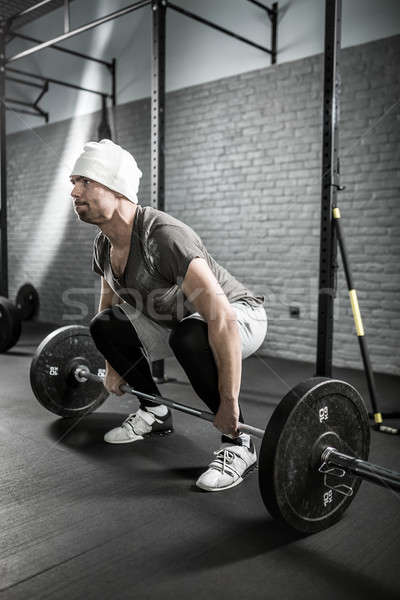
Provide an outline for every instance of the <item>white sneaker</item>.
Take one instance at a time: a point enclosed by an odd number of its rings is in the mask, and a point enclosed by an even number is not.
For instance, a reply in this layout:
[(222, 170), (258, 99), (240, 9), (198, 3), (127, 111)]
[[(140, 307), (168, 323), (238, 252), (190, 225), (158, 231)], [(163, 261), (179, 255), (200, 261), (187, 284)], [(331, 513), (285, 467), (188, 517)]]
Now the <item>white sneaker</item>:
[(140, 408), (136, 413), (128, 415), (120, 427), (114, 428), (104, 435), (104, 440), (109, 443), (117, 444), (134, 442), (139, 440), (143, 440), (144, 436), (153, 433), (169, 433), (173, 431), (172, 418), (170, 411), (163, 417), (156, 416), (152, 413)]
[(257, 461), (256, 451), (252, 440), (249, 448), (246, 446), (234, 445), (222, 448), (214, 452), (216, 458), (210, 463), (209, 467), (199, 478), (196, 483), (196, 486), (204, 490), (211, 491), (222, 491), (233, 487), (241, 483), (245, 475), (253, 468)]

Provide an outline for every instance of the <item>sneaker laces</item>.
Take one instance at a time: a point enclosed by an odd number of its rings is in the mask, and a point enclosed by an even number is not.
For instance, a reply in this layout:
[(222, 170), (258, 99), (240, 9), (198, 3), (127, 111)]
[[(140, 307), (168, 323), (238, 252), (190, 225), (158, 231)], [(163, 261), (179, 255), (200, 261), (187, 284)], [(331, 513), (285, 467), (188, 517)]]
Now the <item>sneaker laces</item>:
[(154, 414), (148, 412), (140, 409), (135, 413), (129, 414), (127, 418), (123, 422), (121, 426), (129, 432), (129, 428), (137, 435), (143, 435), (151, 431), (151, 427), (156, 420), (159, 423), (163, 422), (156, 418)]
[(239, 476), (239, 473), (234, 469), (232, 465), (235, 459), (238, 458), (238, 455), (234, 453), (234, 452), (227, 448), (222, 448), (213, 452), (216, 457), (209, 466), (215, 468), (223, 473), (221, 474), (227, 473), (232, 475), (232, 471)]

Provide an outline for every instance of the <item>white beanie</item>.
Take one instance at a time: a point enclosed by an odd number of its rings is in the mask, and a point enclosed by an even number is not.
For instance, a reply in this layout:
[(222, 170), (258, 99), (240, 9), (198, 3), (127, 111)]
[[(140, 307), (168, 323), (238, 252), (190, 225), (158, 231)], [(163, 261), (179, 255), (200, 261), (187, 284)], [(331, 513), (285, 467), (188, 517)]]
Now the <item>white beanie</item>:
[(71, 173), (71, 175), (87, 177), (97, 182), (122, 195), (134, 203), (138, 203), (137, 194), (142, 173), (138, 167), (134, 157), (120, 146), (108, 139), (104, 139), (99, 142), (89, 142), (85, 144), (82, 152), (76, 161)]

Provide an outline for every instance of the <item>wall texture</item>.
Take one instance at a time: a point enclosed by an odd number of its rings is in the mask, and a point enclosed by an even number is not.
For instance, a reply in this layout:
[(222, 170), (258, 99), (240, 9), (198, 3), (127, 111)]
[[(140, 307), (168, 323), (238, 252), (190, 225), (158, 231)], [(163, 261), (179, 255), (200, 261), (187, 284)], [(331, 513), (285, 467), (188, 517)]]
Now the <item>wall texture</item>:
[[(260, 354), (315, 361), (320, 204), (321, 144), (322, 56), (316, 56), (168, 93), (166, 148), (166, 211), (192, 226), (202, 237), (212, 255), (252, 290), (266, 295), (270, 329)], [(373, 365), (377, 371), (399, 374), (400, 286), (399, 268), (400, 242), (400, 73), (400, 35), (341, 51), (342, 94), (341, 103), (341, 156), (342, 182), (347, 188), (339, 197), (348, 248), (369, 341)], [(77, 221), (70, 206), (68, 178), (70, 165), (84, 140), (94, 137), (99, 119), (98, 113), (8, 136), (9, 215), (10, 219), (10, 296), (20, 284), (29, 280), (38, 287), (41, 299), (41, 318), (65, 324), (86, 321), (95, 311), (99, 280), (89, 269), (94, 228)], [(117, 107), (114, 117), (116, 140), (134, 153), (144, 173), (140, 199), (143, 205), (149, 204), (149, 100), (142, 100)], [(334, 360), (337, 366), (361, 367), (343, 273), (339, 271), (336, 310)], [(288, 317), (291, 304), (300, 308), (299, 319)]]

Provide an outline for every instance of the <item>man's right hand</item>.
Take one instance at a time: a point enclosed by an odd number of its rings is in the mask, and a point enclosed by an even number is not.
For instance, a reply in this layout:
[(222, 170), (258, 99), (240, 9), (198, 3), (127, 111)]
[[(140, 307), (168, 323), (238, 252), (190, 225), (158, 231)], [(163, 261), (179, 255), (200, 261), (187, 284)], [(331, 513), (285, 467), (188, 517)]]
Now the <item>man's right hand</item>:
[(119, 396), (123, 395), (124, 392), (120, 391), (120, 386), (125, 383), (124, 379), (111, 367), (107, 365), (105, 378), (104, 379), (104, 386), (109, 393)]

